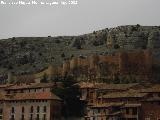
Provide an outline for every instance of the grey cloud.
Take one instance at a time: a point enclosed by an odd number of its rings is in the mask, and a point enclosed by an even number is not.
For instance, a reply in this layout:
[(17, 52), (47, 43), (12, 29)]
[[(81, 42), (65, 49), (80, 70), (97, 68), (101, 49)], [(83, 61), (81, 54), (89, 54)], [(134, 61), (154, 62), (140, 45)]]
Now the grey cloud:
[(97, 30), (102, 29), (108, 27), (115, 27), (121, 25), (132, 24), (136, 24), (138, 23), (142, 25), (160, 25), (160, 15), (159, 13), (160, 9), (159, 4), (160, 6), (160, 0), (78, 0), (78, 5), (74, 6), (47, 6), (43, 7), (39, 6), (28, 6), (30, 7), (22, 6), (4, 6), (0, 5), (0, 38), (6, 38), (16, 36), (45, 36), (52, 35), (50, 36), (67, 35), (75, 35), (92, 32), (93, 30)]

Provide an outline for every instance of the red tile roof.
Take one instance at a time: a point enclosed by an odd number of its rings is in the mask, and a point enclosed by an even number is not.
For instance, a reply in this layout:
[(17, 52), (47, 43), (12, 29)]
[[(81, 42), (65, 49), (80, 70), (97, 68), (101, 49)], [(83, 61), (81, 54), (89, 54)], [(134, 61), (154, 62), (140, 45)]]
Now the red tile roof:
[(62, 84), (59, 82), (58, 83), (54, 84), (56, 83), (38, 83), (24, 84), (16, 84), (10, 87), (7, 87), (6, 90), (13, 90), (24, 89), (28, 89), (41, 88), (51, 88), (55, 86), (55, 85), (59, 85), (58, 86)]
[(111, 103), (107, 103), (99, 104), (91, 106), (91, 108), (104, 108), (116, 106), (123, 106), (125, 104), (122, 102), (109, 102)]
[(141, 107), (141, 106), (140, 102), (139, 104), (137, 103), (138, 104), (134, 103), (128, 103), (123, 106), (125, 107)]
[(159, 92), (160, 94), (160, 84), (154, 84), (148, 88), (140, 90), (142, 91), (140, 92), (151, 93), (158, 93)]
[(125, 90), (133, 87), (139, 85), (137, 83), (129, 84), (113, 84), (99, 83), (94, 83), (82, 82), (77, 85), (79, 85), (81, 89), (88, 88), (95, 88), (99, 89), (112, 90)]
[(2, 84), (1, 86), (0, 84), (0, 88), (7, 88), (13, 86), (15, 84)]
[(156, 102), (154, 101), (158, 102), (157, 101), (159, 102), (160, 101), (160, 97), (152, 97), (148, 98), (142, 101), (151, 102)]
[(50, 92), (43, 92), (39, 93), (20, 93), (6, 94), (0, 94), (0, 100), (5, 100), (9, 101), (18, 100), (61, 100), (59, 97), (54, 94)]
[[(142, 93), (138, 91), (134, 90), (127, 90), (129, 91), (119, 92), (115, 92), (109, 93), (105, 95), (103, 95), (103, 98), (141, 98), (146, 96), (147, 95), (149, 94), (147, 93)], [(101, 97), (102, 96), (98, 97), (101, 98)]]

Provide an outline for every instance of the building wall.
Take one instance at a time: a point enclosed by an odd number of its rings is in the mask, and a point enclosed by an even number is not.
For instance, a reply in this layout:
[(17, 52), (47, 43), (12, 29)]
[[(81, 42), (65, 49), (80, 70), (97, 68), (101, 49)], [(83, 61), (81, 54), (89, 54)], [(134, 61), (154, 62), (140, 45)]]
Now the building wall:
[(143, 119), (141, 120), (160, 120), (160, 102), (144, 102), (142, 105), (142, 113)]
[(62, 104), (62, 101), (58, 101), (54, 100), (56, 101), (50, 101), (50, 120), (61, 120), (62, 116), (61, 117), (62, 106), (61, 108)]
[[(41, 100), (40, 101), (36, 100), (32, 101), (34, 100), (30, 101), (29, 100), (27, 101), (18, 101), (6, 102), (4, 105), (4, 116), (3, 120), (10, 120), (12, 114), (13, 115), (15, 116), (15, 120), (20, 120), (20, 119), (22, 115), (23, 114), (24, 114), (24, 118), (27, 120), (29, 120), (31, 113), (31, 106), (33, 106), (33, 118), (34, 120), (37, 116), (38, 113), (40, 118), (41, 119), (42, 119), (44, 114), (46, 115), (46, 120), (50, 120), (50, 103), (49, 101)], [(37, 109), (38, 105), (40, 107), (40, 111), (38, 112), (37, 113)], [(43, 107), (46, 106), (47, 110), (46, 108), (46, 112), (43, 111)], [(12, 107), (14, 107), (14, 109), (15, 113), (12, 113)], [(22, 107), (24, 107), (24, 113), (22, 113)]]

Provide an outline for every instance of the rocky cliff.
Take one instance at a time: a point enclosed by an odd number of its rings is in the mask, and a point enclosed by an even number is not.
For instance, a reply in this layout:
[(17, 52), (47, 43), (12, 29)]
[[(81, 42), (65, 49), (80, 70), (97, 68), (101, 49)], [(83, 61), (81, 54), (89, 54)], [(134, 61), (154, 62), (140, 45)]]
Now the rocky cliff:
[(19, 37), (15, 38), (15, 37), (7, 39), (0, 40), (0, 74), (8, 72), (6, 71), (11, 71), (19, 74), (23, 74), (32, 72), (36, 72), (46, 68), (49, 64), (53, 64), (56, 66), (62, 65), (63, 61), (78, 56), (88, 56), (91, 54), (109, 54), (118, 51), (122, 49), (127, 51), (131, 49), (132, 50), (144, 49), (151, 48), (156, 59), (160, 58), (160, 54), (159, 50), (160, 46), (160, 26), (150, 26), (130, 25), (125, 26), (120, 26), (113, 28), (108, 29), (108, 28), (99, 31), (95, 31), (92, 33), (87, 34), (78, 36), (70, 36), (50, 37), (52, 36), (44, 37)]

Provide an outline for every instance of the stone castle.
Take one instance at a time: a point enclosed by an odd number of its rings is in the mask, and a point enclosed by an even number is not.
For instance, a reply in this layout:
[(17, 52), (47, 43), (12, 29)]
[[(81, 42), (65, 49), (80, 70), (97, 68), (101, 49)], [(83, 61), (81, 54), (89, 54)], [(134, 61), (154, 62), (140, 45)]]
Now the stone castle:
[(132, 75), (138, 80), (142, 80), (147, 81), (151, 80), (152, 72), (152, 64), (153, 66), (152, 53), (148, 50), (143, 50), (145, 51), (131, 52), (120, 52), (110, 55), (92, 55), (88, 57), (84, 58), (82, 57), (74, 58), (63, 63), (62, 76), (66, 75), (64, 74), (69, 74), (74, 73), (78, 68), (77, 73), (80, 74), (87, 74), (92, 75), (96, 77), (102, 73), (103, 74), (106, 74), (104, 73), (105, 71), (107, 76), (107, 73), (109, 76), (114, 77), (117, 75), (124, 76)]
[(149, 50), (140, 50), (142, 51), (119, 52), (114, 54), (108, 55), (97, 55), (93, 54), (93, 55), (85, 57), (83, 56), (75, 57), (69, 60), (65, 60), (62, 65), (62, 67), (55, 67), (51, 65), (46, 69), (40, 72), (34, 74), (18, 75), (14, 75), (10, 73), (8, 79), (9, 81), (14, 80), (21, 82), (40, 82), (40, 81), (44, 76), (45, 75), (50, 79), (55, 76), (59, 76), (63, 77), (67, 75), (72, 75), (75, 77), (86, 80), (93, 80), (93, 81), (99, 78), (103, 78), (113, 80), (118, 76), (124, 77), (121, 79), (130, 79), (130, 76), (134, 77), (135, 80), (142, 81), (152, 81), (152, 67), (153, 63), (152, 52)]

